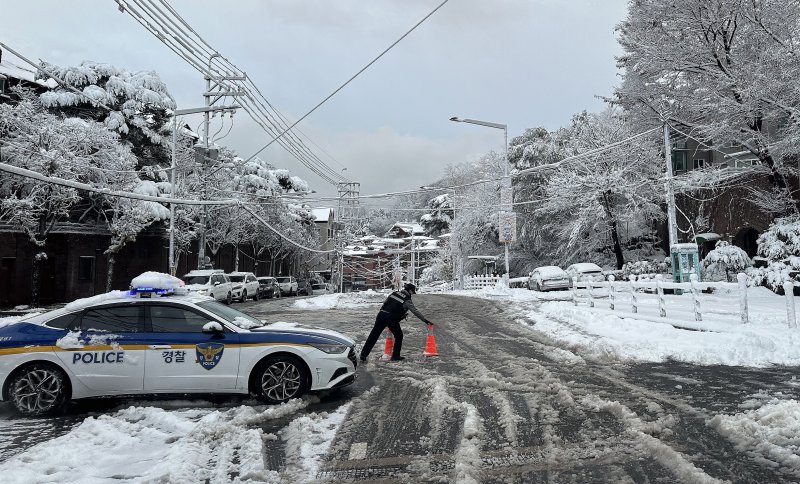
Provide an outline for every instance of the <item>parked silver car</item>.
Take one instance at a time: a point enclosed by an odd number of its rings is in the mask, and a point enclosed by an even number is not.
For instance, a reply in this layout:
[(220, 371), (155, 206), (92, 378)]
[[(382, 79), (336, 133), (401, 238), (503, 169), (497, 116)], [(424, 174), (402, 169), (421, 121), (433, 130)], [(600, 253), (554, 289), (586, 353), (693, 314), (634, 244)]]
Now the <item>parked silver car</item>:
[(535, 269), (529, 276), (527, 286), (529, 290), (544, 291), (560, 289), (568, 289), (570, 286), (570, 279), (567, 273), (559, 267), (555, 266), (543, 266)]
[(593, 263), (577, 263), (569, 266), (565, 271), (568, 275), (570, 279), (570, 285), (573, 281), (584, 282), (603, 282), (605, 279), (602, 269), (597, 265)]

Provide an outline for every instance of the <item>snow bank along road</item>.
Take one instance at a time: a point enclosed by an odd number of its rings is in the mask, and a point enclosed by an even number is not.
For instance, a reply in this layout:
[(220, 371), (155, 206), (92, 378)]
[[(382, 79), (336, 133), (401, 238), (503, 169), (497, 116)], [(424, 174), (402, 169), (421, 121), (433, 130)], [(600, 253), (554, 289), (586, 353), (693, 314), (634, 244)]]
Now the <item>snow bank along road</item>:
[[(274, 407), (233, 399), (179, 401), (91, 402), (76, 406), (70, 415), (55, 420), (19, 419), (0, 406), (0, 473), (12, 478), (66, 482), (114, 480), (315, 482), (319, 481), (466, 482), (800, 482), (800, 415), (795, 414), (798, 385), (795, 367), (750, 368), (694, 365), (683, 363), (622, 363), (595, 353), (590, 357), (551, 341), (507, 302), (443, 295), (417, 295), (415, 303), (434, 322), (440, 359), (423, 359), (424, 326), (413, 317), (405, 322), (404, 363), (378, 362), (382, 340), (354, 385), (336, 394), (309, 398)], [(293, 299), (247, 303), (238, 307), (272, 321), (293, 321), (344, 331), (363, 343), (382, 296), (310, 305)]]

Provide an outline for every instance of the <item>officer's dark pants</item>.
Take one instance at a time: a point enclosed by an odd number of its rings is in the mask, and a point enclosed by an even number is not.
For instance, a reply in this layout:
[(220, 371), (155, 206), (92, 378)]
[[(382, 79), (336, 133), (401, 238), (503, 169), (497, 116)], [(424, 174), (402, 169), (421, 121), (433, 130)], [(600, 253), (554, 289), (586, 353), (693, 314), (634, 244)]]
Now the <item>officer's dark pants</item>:
[(361, 351), (360, 357), (365, 358), (368, 356), (384, 329), (388, 327), (394, 337), (394, 345), (392, 357), (396, 358), (400, 356), (403, 338), (403, 333), (398, 321), (393, 321), (389, 313), (379, 312), (376, 318), (375, 324), (368, 337)]

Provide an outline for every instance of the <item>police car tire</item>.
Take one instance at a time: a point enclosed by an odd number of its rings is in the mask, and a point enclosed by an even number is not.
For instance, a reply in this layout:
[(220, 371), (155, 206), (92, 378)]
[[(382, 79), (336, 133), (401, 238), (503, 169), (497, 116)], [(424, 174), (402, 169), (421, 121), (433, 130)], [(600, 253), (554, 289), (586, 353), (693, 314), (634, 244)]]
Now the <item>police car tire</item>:
[(246, 302), (248, 297), (247, 295), (247, 291), (245, 290), (243, 290), (240, 300), (242, 303)]
[[(27, 416), (37, 416), (53, 414), (60, 410), (68, 403), (70, 395), (69, 381), (64, 371), (54, 365), (46, 363), (35, 363), (25, 367), (17, 372), (11, 380), (8, 387), (9, 399), (20, 414)], [(29, 385), (32, 379), (40, 379), (40, 385), (50, 382), (47, 386), (54, 391), (48, 392), (40, 392), (40, 396), (44, 393), (46, 403), (41, 403), (41, 399), (31, 402), (17, 398), (17, 391), (22, 390), (25, 385)], [(35, 408), (30, 408), (30, 403), (35, 403)], [(40, 377), (45, 375), (45, 379)]]
[[(310, 376), (305, 366), (298, 358), (287, 355), (276, 355), (262, 360), (254, 369), (251, 375), (251, 387), (259, 398), (271, 404), (278, 404), (303, 395), (307, 392), (310, 386)], [(270, 372), (271, 368), (275, 372), (280, 372), (288, 377), (283, 379), (287, 384), (281, 389), (270, 390), (264, 386), (277, 382), (268, 380), (274, 378), (274, 374)], [(282, 380), (276, 383), (284, 383)]]
[(226, 305), (230, 305), (232, 302), (232, 296), (231, 292), (228, 292), (226, 297), (225, 301), (224, 301)]

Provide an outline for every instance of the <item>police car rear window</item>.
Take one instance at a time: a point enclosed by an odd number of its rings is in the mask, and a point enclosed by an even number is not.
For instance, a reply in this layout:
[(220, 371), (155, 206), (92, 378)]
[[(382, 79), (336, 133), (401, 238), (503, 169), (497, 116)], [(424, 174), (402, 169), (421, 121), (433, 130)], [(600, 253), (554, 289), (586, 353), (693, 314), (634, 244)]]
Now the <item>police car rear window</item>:
[(62, 329), (66, 329), (70, 327), (72, 323), (76, 320), (79, 313), (72, 313), (63, 315), (50, 320), (45, 323), (46, 326), (53, 328)]

